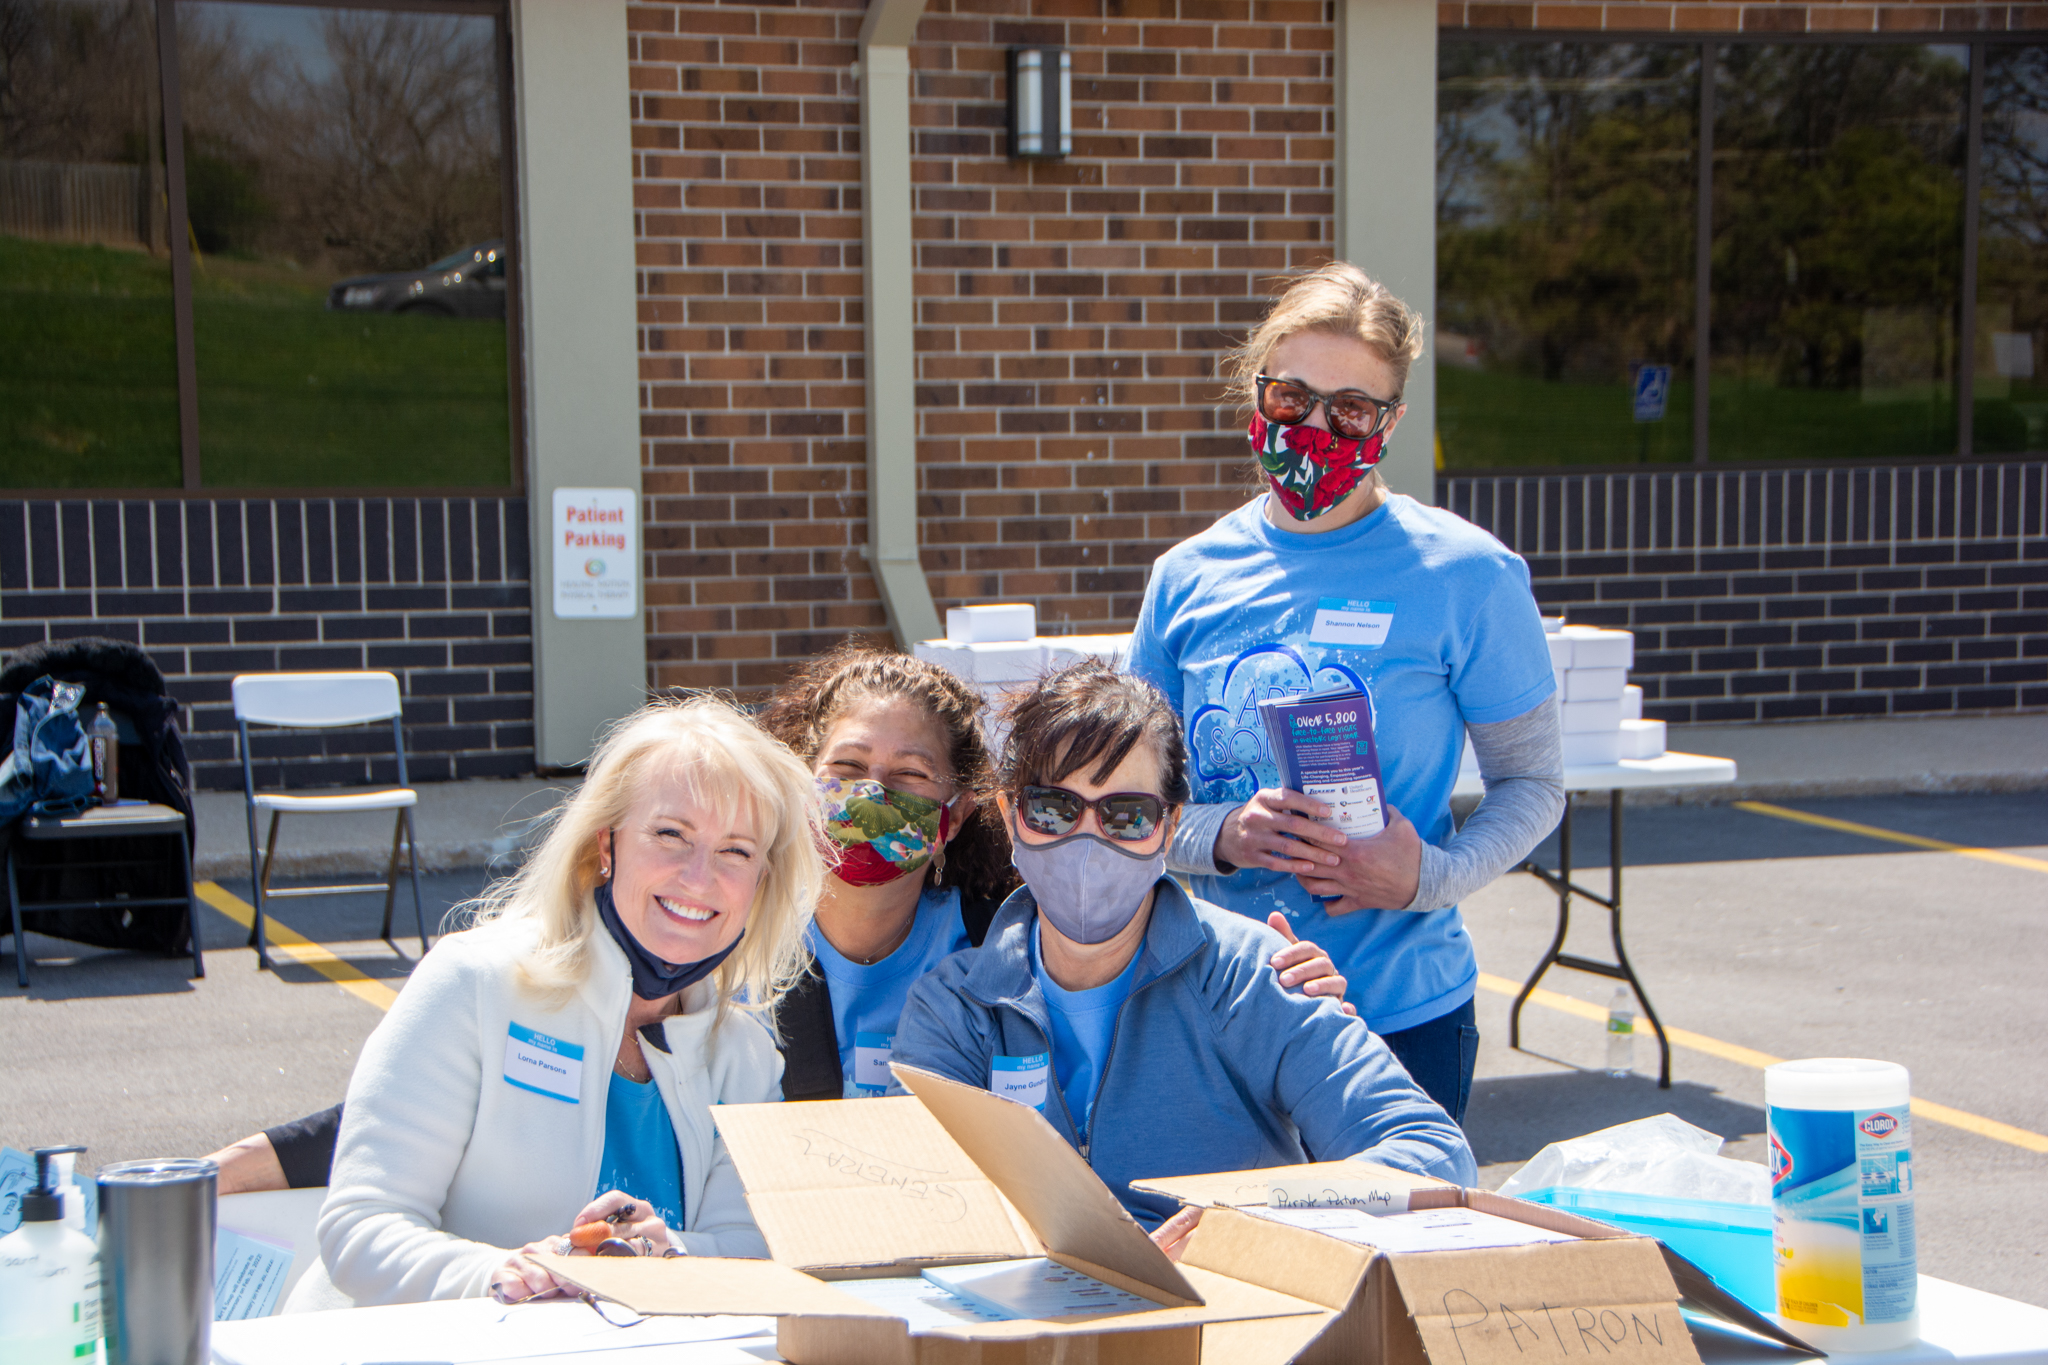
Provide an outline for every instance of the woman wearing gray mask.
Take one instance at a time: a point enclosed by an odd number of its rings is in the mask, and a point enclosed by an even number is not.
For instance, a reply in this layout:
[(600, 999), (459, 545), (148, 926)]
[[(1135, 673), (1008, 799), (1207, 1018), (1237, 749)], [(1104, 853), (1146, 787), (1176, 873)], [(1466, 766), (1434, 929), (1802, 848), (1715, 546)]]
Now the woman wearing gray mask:
[[(1192, 899), (1165, 872), (1165, 850), (1190, 789), (1179, 723), (1164, 697), (1146, 682), (1086, 661), (1042, 680), (1010, 706), (1011, 736), (997, 793), (1024, 886), (999, 910), (980, 951), (951, 956), (912, 988), (896, 1034), (892, 1059), (1038, 1107), (1142, 1224), (1157, 1229), (1173, 1201), (1131, 1190), (1131, 1180), (1356, 1157), (1466, 1185), (1477, 1177), (1472, 1153), (1460, 1129), (1409, 1077), (1378, 1037), (1334, 1003), (1285, 990), (1269, 964), (1283, 940), (1271, 927)], [(1177, 1219), (1159, 1234), (1168, 1248), (1189, 1226)]]

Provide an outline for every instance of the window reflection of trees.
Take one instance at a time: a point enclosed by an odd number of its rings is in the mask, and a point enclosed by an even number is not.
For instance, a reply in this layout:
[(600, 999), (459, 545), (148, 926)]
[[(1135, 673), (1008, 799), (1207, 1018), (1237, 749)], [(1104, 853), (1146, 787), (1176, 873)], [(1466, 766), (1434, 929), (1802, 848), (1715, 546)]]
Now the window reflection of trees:
[(336, 273), (418, 267), (464, 244), (500, 235), (502, 218), (496, 66), (491, 22), (448, 15), (340, 10), (318, 15), (316, 52), (255, 38), (231, 4), (190, 5), (180, 32), (194, 231), (215, 248), (326, 265)]
[(2048, 444), (2048, 385), (2043, 384), (2043, 369), (2048, 366), (2048, 46), (2016, 45), (1988, 48), (1984, 84), (1979, 235), (1979, 280), (1975, 369), (1974, 448), (1981, 453), (2003, 453), (2041, 449)]
[[(1438, 117), (1438, 347), (1447, 463), (1577, 463), (1690, 458), (1689, 428), (1698, 56), (1693, 46), (1594, 43), (1446, 44), (1441, 48)], [(1633, 421), (1629, 379), (1636, 364), (1670, 364), (1679, 385), (1664, 421), (1648, 426)]]
[(1913, 421), (1937, 450), (1953, 446), (1954, 329), (1960, 285), (1967, 58), (1960, 52), (1916, 45), (1728, 46), (1717, 82), (1716, 161), (1714, 179), (1713, 333), (1719, 373), (1779, 388), (1857, 390), (1870, 402), (1918, 402), (1924, 409)]

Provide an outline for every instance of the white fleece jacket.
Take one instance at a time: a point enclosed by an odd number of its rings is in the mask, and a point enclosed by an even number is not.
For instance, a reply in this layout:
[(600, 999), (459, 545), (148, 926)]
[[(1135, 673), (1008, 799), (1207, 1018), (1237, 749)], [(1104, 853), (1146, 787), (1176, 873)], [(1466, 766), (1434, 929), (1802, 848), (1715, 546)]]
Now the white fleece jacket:
[[(575, 1214), (593, 1197), (602, 1154), (607, 1093), (632, 991), (624, 952), (603, 932), (593, 936), (593, 971), (569, 1002), (552, 1010), (520, 985), (515, 963), (529, 931), (514, 922), (456, 933), (436, 941), (366, 1044), (351, 1079), (327, 1197), (318, 1220), (322, 1265), (312, 1267), (292, 1295), (288, 1311), (480, 1296), (509, 1250), (568, 1230)], [(685, 1010), (662, 1024), (670, 1052), (644, 1049), (682, 1149), (685, 1207), (681, 1243), (690, 1254), (766, 1258), (767, 1247), (749, 1211), (737, 1173), (711, 1121), (709, 1105), (780, 1100), (781, 1059), (764, 1027), (735, 1010), (716, 1026), (712, 984), (705, 980), (685, 992)], [(512, 1024), (583, 1049), (574, 1103), (507, 1083), (507, 1038)]]

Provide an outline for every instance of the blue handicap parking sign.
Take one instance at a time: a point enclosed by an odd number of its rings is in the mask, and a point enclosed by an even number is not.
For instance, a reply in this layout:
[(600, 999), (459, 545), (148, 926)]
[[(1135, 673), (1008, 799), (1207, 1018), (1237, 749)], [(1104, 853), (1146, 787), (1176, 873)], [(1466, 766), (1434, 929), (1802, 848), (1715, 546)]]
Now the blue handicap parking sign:
[(1635, 368), (1633, 380), (1633, 415), (1636, 422), (1662, 421), (1665, 417), (1671, 374), (1671, 366), (1643, 364)]

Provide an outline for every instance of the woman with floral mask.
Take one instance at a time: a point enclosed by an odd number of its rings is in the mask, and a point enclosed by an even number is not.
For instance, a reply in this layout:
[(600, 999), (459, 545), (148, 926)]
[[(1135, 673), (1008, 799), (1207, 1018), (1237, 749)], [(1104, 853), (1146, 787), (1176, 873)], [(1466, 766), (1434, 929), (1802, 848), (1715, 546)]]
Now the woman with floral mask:
[[(1525, 563), (1491, 536), (1454, 515), (1389, 491), (1375, 468), (1401, 424), (1403, 383), (1424, 348), (1423, 319), (1354, 266), (1333, 262), (1295, 280), (1232, 360), (1265, 493), (1157, 560), (1135, 632), (1130, 668), (1169, 697), (1182, 718), (1194, 768), (1194, 802), (1175, 833), (1167, 859), (1208, 901), (1260, 918), (1279, 908), (1299, 932), (1324, 944), (1351, 984), (1349, 998), (1431, 1097), (1462, 1121), (1478, 1048), (1473, 1006), (1478, 967), (1456, 904), (1524, 858), (1563, 813), (1560, 727), (1549, 655)], [(1326, 804), (1282, 786), (1253, 703), (1338, 686), (1369, 692), (1381, 767), (1385, 830), (1351, 840), (1325, 820)], [(1469, 734), (1486, 794), (1461, 830), (1453, 822), (1449, 801)]]
[(1331, 1000), (1308, 998), (1281, 985), (1269, 962), (1285, 940), (1273, 929), (1190, 898), (1166, 872), (1166, 853), (1189, 791), (1179, 724), (1167, 702), (1149, 684), (1091, 660), (1052, 675), (1018, 698), (998, 798), (1025, 886), (1004, 904), (979, 951), (950, 958), (912, 988), (895, 1042), (895, 1060), (1038, 1107), (1141, 1223), (1157, 1228), (1175, 1201), (1130, 1189), (1134, 1179), (1354, 1157), (1469, 1185), (1477, 1171), (1465, 1137), (1365, 1026)]

